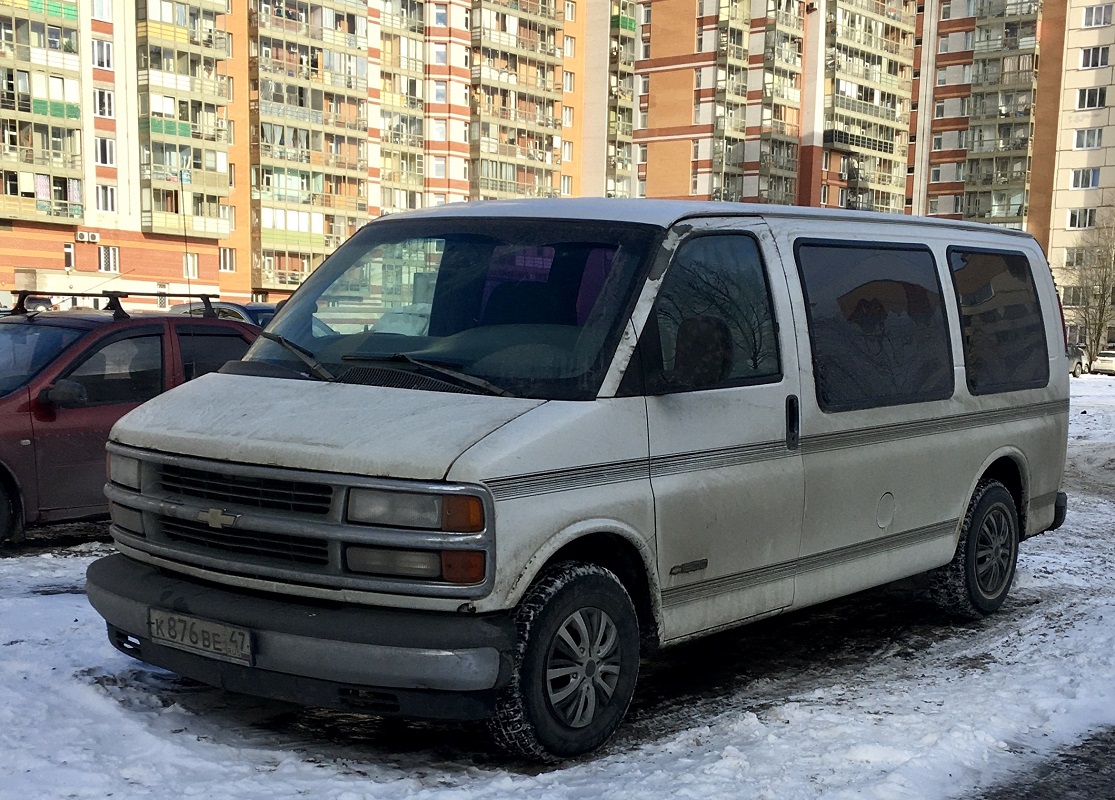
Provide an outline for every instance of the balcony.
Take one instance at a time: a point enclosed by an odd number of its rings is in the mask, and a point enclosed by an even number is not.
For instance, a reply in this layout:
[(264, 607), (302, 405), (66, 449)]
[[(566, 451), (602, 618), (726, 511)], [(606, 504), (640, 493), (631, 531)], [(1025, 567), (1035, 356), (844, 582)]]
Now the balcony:
[(405, 31), (417, 34), (424, 34), (426, 26), (424, 20), (418, 17), (413, 17), (405, 14), (385, 13), (381, 16), (381, 25), (385, 28), (397, 31)]
[(777, 11), (773, 19), (776, 25), (793, 31), (799, 31), (803, 30), (804, 24), (803, 18), (799, 14), (794, 14), (784, 11)]
[[(344, 48), (367, 51), (367, 38), (355, 35), (339, 29), (325, 28), (300, 21), (272, 14), (264, 14), (253, 10), (249, 15), (249, 22), (251, 26), (276, 34), (283, 38), (296, 37), (326, 44), (333, 48)], [(385, 19), (394, 16), (386, 14)]]
[(211, 78), (185, 75), (154, 69), (140, 69), (138, 73), (138, 81), (142, 91), (146, 91), (151, 87), (165, 88), (179, 93), (187, 92), (195, 95), (202, 96), (207, 100), (217, 100), (227, 102), (229, 98), (228, 78), (224, 76), (215, 76)]
[(1015, 71), (1002, 73), (994, 71), (982, 72), (974, 72), (971, 81), (973, 86), (1008, 88), (1031, 88), (1035, 82), (1035, 72), (1031, 70)]
[(881, 0), (842, 0), (845, 4), (865, 10), (895, 23), (913, 28), (916, 20), (916, 15), (902, 10), (902, 2), (885, 2)]
[(525, 197), (556, 197), (559, 193), (553, 188), (534, 183), (529, 183), (485, 177), (474, 177), (470, 182), (470, 191), (475, 192), (492, 192), (507, 195)]
[(162, 211), (142, 211), (141, 216), (141, 227), (144, 232), (182, 236), (192, 236), (204, 238), (226, 238), (229, 234), (229, 222), (223, 219), (180, 214)]
[(784, 173), (791, 176), (796, 176), (798, 171), (799, 163), (798, 158), (772, 153), (764, 153), (760, 154), (759, 169), (760, 175), (768, 175), (779, 173)]
[(73, 225), (82, 225), (84, 208), (81, 203), (10, 195), (0, 195), (0, 218), (18, 219), (27, 221), (56, 222)]
[(760, 128), (761, 135), (773, 135), (787, 137), (794, 139), (800, 138), (800, 125), (789, 123), (782, 120), (769, 120), (763, 122)]
[(800, 104), (801, 94), (801, 90), (797, 87), (778, 85), (767, 85), (763, 87), (763, 100), (768, 104), (776, 100), (788, 102), (794, 104)]
[(482, 81), (488, 83), (513, 86), (521, 92), (525, 90), (531, 93), (543, 93), (552, 95), (554, 99), (558, 99), (561, 92), (561, 85), (554, 80), (527, 73), (520, 73), (504, 69), (498, 68), (491, 64), (479, 64), (472, 67), (472, 81)]
[(362, 212), (367, 212), (367, 203), (364, 198), (353, 196), (294, 189), (284, 189), (265, 187), (261, 188), (257, 187), (251, 190), (251, 195), (253, 200), (310, 206), (335, 209), (343, 211)]
[(561, 119), (553, 114), (540, 111), (525, 111), (486, 104), (473, 103), (472, 113), (486, 118), (509, 122), (518, 125), (525, 125), (548, 130), (560, 130), (562, 126)]
[(412, 188), (420, 190), (424, 187), (425, 178), (421, 171), (411, 170), (390, 170), (381, 173), (381, 181), (386, 184), (388, 183)]
[(768, 65), (787, 66), (801, 70), (802, 59), (801, 54), (797, 49), (783, 45), (781, 46), (768, 46), (764, 52), (764, 59)]
[(212, 189), (227, 195), (229, 187), (229, 178), (226, 172), (209, 171), (198, 169), (182, 169), (161, 164), (140, 164), (140, 176), (142, 180), (185, 185), (207, 189)]
[(325, 112), (278, 102), (261, 100), (250, 103), (251, 111), (260, 115), (300, 121), (350, 130), (354, 130), (366, 133), (368, 126), (367, 119), (351, 113)]
[(43, 150), (30, 147), (23, 147), (12, 145), (3, 145), (0, 149), (0, 161), (13, 164), (31, 165), (64, 170), (80, 170), (82, 166), (82, 155), (64, 151), (54, 150)]
[(550, 21), (562, 21), (563, 13), (556, 3), (539, 0), (489, 0), (491, 7), (502, 7), (517, 12), (521, 15), (531, 16)]
[(859, 46), (863, 49), (891, 54), (905, 60), (913, 60), (913, 46), (904, 44), (893, 39), (872, 34), (862, 29), (830, 23), (829, 28), (829, 34), (836, 39)]
[(998, 53), (1002, 51), (1030, 50), (1037, 47), (1037, 39), (1035, 35), (1025, 36), (1005, 36), (993, 39), (976, 41), (973, 46), (973, 53)]
[(563, 51), (555, 43), (521, 37), (511, 33), (494, 30), (489, 28), (477, 27), (472, 31), (472, 42), (475, 47), (487, 47), (504, 51), (512, 51), (533, 56), (539, 56), (557, 61), (561, 60), (564, 56)]
[(826, 112), (834, 108), (851, 112), (860, 116), (866, 116), (895, 123), (908, 124), (909, 120), (909, 113), (898, 109), (866, 102), (837, 94), (825, 99)]
[(478, 143), (478, 152), (485, 155), (494, 155), (501, 158), (527, 161), (533, 164), (544, 164), (553, 165), (555, 160), (552, 150), (545, 147), (530, 147), (496, 142), (490, 139), (481, 139)]
[(976, 141), (969, 145), (968, 153), (992, 153), (1004, 155), (1015, 154), (1023, 154), (1028, 152), (1032, 139), (1028, 136), (1017, 136), (1006, 138), (994, 138), (981, 141)]
[(842, 75), (872, 83), (900, 93), (909, 92), (912, 88), (912, 79), (884, 72), (880, 67), (855, 61), (847, 58), (831, 57), (827, 61), (826, 68), (828, 77)]
[(979, 17), (1029, 17), (1036, 16), (1041, 8), (1041, 3), (1037, 0), (982, 0), (976, 4), (974, 16)]
[(280, 59), (262, 56), (254, 57), (255, 65), (262, 72), (326, 85), (337, 88), (361, 91), (367, 91), (367, 81), (366, 77), (345, 74), (310, 66), (293, 59)]

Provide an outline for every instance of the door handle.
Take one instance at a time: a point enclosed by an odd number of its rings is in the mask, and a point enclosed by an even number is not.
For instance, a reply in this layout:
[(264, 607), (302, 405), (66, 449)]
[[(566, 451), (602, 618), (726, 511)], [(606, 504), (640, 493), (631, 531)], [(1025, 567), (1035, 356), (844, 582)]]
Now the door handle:
[(800, 408), (799, 399), (794, 395), (789, 395), (786, 399), (786, 445), (789, 450), (794, 451), (798, 449), (800, 442)]

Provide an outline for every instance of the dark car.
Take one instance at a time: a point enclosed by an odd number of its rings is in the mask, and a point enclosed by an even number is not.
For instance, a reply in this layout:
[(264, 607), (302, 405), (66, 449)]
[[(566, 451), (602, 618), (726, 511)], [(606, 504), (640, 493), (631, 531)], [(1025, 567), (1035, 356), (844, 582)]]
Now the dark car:
[[(260, 327), (265, 327), (276, 312), (276, 306), (268, 303), (253, 303), (241, 304), (224, 301), (212, 300), (207, 304), (203, 302), (192, 302), (173, 305), (169, 310), (173, 313), (189, 314), (196, 317), (211, 316), (242, 321)], [(207, 314), (207, 308), (213, 310)]]
[(19, 538), (26, 526), (102, 516), (108, 512), (103, 490), (105, 482), (105, 446), (110, 428), (123, 414), (156, 395), (240, 358), (258, 334), (258, 327), (228, 319), (200, 318), (160, 312), (124, 312), (116, 301), (111, 310), (34, 311), (19, 301), (10, 315), (0, 317), (0, 540)]

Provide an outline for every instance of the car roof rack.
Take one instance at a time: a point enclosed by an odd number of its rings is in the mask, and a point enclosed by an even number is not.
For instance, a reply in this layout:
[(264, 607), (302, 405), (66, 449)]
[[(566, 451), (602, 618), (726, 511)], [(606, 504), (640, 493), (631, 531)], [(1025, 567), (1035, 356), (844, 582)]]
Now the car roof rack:
[[(212, 294), (175, 294), (164, 292), (155, 293), (108, 290), (97, 293), (70, 292), (59, 296), (107, 299), (105, 310), (112, 311), (114, 319), (127, 319), (131, 317), (121, 304), (121, 299), (133, 297), (178, 298), (200, 299), (204, 306), (203, 317), (218, 317), (212, 305)], [(48, 295), (31, 290), (12, 291), (18, 296), (11, 312), (12, 316), (32, 313), (26, 306), (28, 298), (35, 297), (50, 299), (55, 295)]]

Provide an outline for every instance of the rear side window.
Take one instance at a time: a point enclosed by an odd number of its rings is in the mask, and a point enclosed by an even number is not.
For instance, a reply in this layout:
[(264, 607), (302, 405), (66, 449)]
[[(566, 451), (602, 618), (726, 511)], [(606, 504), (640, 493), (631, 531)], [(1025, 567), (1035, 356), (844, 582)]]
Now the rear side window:
[(725, 234), (696, 237), (681, 244), (657, 297), (651, 326), (641, 341), (650, 392), (667, 393), (764, 383), (778, 380), (781, 376), (776, 329), (766, 276), (757, 245), (750, 236)]
[(844, 411), (944, 399), (953, 395), (953, 378), (948, 331), (938, 274), (932, 254), (927, 247), (884, 244), (829, 242), (801, 240), (794, 247), (805, 297), (818, 402), (823, 411)]
[(1049, 367), (1043, 319), (1027, 257), (1020, 252), (1002, 252), (951, 247), (947, 252), (954, 288), (959, 301), (968, 390), (974, 395), (989, 394), (1044, 386), (1048, 383)]
[(206, 333), (180, 333), (178, 339), (182, 358), (185, 380), (191, 380), (202, 375), (219, 370), (226, 362), (241, 360), (250, 344), (238, 335)]

